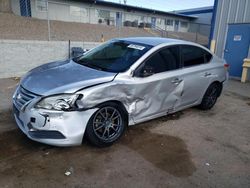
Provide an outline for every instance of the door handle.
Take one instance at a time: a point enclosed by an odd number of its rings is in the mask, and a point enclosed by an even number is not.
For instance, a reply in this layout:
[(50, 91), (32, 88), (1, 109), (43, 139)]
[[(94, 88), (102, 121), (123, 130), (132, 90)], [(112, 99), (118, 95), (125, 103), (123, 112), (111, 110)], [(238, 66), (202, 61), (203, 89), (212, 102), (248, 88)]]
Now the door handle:
[(170, 82), (177, 85), (181, 82), (183, 81), (183, 79), (175, 78)]
[(207, 77), (211, 76), (213, 74), (209, 72), (205, 72), (204, 76)]

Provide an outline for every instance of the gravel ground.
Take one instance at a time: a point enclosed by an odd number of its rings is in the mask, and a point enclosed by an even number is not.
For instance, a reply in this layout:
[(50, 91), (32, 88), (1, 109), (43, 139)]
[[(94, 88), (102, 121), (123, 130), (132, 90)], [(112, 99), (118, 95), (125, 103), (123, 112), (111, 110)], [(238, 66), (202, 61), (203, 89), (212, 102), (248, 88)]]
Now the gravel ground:
[[(188, 109), (183, 111), (138, 125), (129, 128), (119, 142), (108, 148), (95, 148), (86, 143), (79, 147), (65, 148), (52, 147), (34, 142), (26, 138), (17, 128), (10, 113), (10, 97), (17, 81), (13, 79), (0, 80), (0, 103), (1, 107), (0, 116), (0, 187), (127, 187), (221, 187), (237, 187), (246, 188), (250, 186), (250, 115), (250, 83), (242, 84), (237, 81), (230, 81), (214, 108), (209, 111), (201, 111), (195, 108)], [(239, 92), (244, 91), (244, 96)], [(64, 172), (69, 173), (67, 177)]]

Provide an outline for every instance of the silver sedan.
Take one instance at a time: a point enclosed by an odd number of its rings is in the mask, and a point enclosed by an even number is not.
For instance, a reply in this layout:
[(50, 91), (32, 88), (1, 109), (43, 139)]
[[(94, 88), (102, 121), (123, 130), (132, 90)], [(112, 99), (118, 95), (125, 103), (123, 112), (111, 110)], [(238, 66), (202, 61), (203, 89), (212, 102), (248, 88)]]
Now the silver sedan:
[(84, 135), (93, 144), (101, 147), (110, 145), (119, 139), (124, 132), (126, 127), (132, 125), (146, 121), (194, 106), (207, 110), (213, 107), (221, 93), (224, 81), (226, 81), (228, 76), (227, 69), (228, 65), (224, 61), (213, 54), (207, 49), (197, 44), (185, 41), (161, 38), (136, 37), (138, 38), (124, 38), (111, 40), (93, 49), (81, 56), (65, 61), (49, 63), (36, 68), (27, 73), (22, 79), (13, 96), (13, 108), (15, 119), (19, 128), (32, 140), (56, 146), (66, 146), (81, 145)]

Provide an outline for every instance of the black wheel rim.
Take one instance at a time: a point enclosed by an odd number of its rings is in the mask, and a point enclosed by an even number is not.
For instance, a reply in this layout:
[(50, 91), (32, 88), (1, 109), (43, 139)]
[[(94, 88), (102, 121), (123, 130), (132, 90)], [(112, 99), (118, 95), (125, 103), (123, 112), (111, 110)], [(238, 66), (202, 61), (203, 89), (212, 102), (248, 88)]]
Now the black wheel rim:
[(206, 99), (207, 103), (207, 106), (212, 107), (215, 103), (217, 99), (218, 96), (217, 91), (217, 87), (213, 87), (209, 93), (207, 97), (207, 101)]
[(122, 118), (120, 112), (116, 109), (112, 107), (104, 107), (100, 109), (96, 112), (96, 113), (93, 120), (93, 129), (96, 136), (101, 140), (105, 142), (111, 142), (115, 140), (119, 137), (121, 131), (122, 123)]

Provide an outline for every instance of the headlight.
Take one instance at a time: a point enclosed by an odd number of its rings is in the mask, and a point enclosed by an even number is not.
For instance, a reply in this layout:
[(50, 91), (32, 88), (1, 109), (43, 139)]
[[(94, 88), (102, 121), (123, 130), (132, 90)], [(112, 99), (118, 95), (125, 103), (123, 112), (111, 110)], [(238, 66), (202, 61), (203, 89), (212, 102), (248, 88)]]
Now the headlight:
[(35, 106), (35, 108), (40, 108), (52, 110), (69, 110), (75, 107), (75, 102), (76, 100), (81, 98), (82, 96), (83, 95), (73, 94), (61, 94), (63, 95), (59, 95), (47, 97), (39, 101)]

